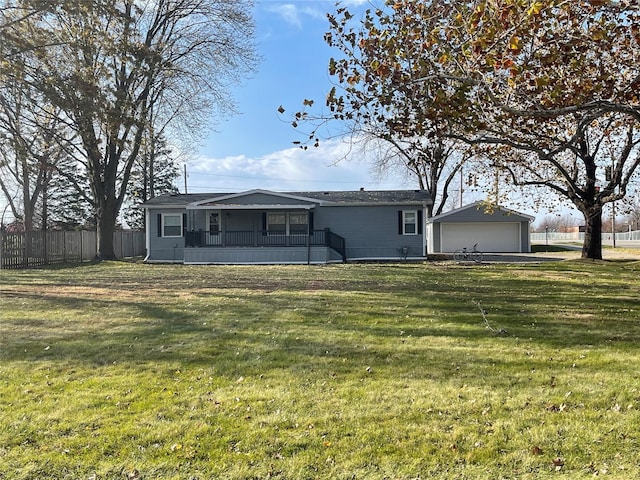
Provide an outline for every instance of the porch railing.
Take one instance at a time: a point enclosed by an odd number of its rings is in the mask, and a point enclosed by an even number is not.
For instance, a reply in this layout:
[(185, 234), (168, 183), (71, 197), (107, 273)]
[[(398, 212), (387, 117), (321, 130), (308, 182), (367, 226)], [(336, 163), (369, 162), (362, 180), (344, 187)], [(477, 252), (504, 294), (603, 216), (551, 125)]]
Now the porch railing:
[(283, 247), (316, 246), (326, 246), (333, 249), (341, 255), (344, 261), (346, 261), (345, 239), (326, 228), (325, 230), (315, 230), (309, 233), (287, 233), (283, 231), (239, 231), (211, 232), (202, 230), (186, 232), (185, 242), (187, 247)]
[(327, 245), (338, 253), (342, 256), (342, 261), (346, 263), (346, 250), (345, 239), (342, 237), (327, 230)]

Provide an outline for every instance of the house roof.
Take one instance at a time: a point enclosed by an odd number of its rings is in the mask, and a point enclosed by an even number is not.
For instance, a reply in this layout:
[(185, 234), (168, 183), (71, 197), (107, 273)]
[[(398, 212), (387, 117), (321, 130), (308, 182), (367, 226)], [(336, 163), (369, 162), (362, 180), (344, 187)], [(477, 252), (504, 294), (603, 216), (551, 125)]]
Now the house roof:
[[(197, 207), (201, 205), (214, 204), (220, 207), (227, 205), (239, 206), (236, 202), (240, 197), (256, 194), (269, 195), (269, 201), (263, 206), (290, 205), (292, 199), (311, 204), (318, 204), (338, 206), (355, 205), (383, 205), (404, 204), (427, 205), (433, 202), (426, 191), (422, 190), (356, 191), (327, 191), (305, 192), (277, 192), (265, 190), (251, 190), (246, 192), (226, 193), (167, 194), (153, 198), (141, 206), (149, 208), (180, 208)], [(283, 203), (278, 203), (280, 198)]]
[(535, 217), (525, 214), (503, 207), (496, 205), (492, 205), (486, 201), (478, 201), (427, 219), (427, 223), (435, 223), (443, 221), (458, 221), (456, 217), (465, 218), (465, 219), (469, 218), (468, 213), (476, 211), (481, 215), (489, 217), (509, 217), (509, 220), (529, 221), (533, 221)]

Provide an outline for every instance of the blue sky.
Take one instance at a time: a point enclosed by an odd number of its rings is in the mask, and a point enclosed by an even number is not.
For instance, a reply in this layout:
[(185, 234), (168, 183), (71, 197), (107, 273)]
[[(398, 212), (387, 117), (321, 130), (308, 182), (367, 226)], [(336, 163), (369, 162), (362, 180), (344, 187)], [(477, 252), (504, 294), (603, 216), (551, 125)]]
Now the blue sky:
[[(292, 143), (296, 140), (305, 140), (284, 119), (301, 109), (303, 100), (308, 98), (323, 102), (332, 85), (328, 72), (329, 58), (339, 55), (339, 51), (329, 48), (323, 38), (329, 27), (326, 14), (336, 10), (335, 0), (255, 0), (254, 17), (256, 24), (256, 40), (262, 60), (255, 74), (232, 91), (240, 113), (223, 121), (216, 122), (215, 131), (208, 135), (198, 152), (187, 163), (189, 193), (234, 192), (260, 188), (278, 191), (355, 190), (362, 188), (369, 190), (408, 189), (418, 188), (417, 181), (399, 172), (389, 172), (382, 178), (374, 172), (365, 152), (350, 156), (350, 161), (341, 160), (349, 150), (348, 143), (335, 139), (321, 142), (320, 148), (301, 149)], [(364, 11), (382, 0), (342, 0), (341, 5), (347, 7), (358, 18)], [(484, 198), (485, 194), (467, 192), (464, 199), (465, 204)], [(277, 111), (281, 104), (287, 111), (281, 117)], [(180, 178), (179, 190), (184, 192), (184, 180)], [(530, 214), (537, 214), (520, 206), (520, 210)]]
[[(189, 153), (186, 165), (188, 174), (187, 183), (189, 193), (216, 192), (236, 192), (259, 188), (280, 191), (356, 190), (362, 187), (368, 190), (418, 188), (417, 182), (400, 173), (389, 173), (382, 178), (373, 171), (365, 152), (352, 155), (349, 161), (341, 160), (349, 150), (348, 143), (335, 139), (321, 142), (320, 148), (299, 149), (292, 141), (304, 139), (284, 120), (301, 108), (303, 99), (312, 98), (322, 102), (332, 85), (328, 72), (329, 58), (340, 53), (327, 47), (323, 37), (328, 29), (327, 13), (336, 9), (334, 0), (256, 0), (253, 13), (256, 24), (256, 43), (262, 60), (253, 76), (234, 88), (231, 93), (236, 101), (239, 114), (225, 119), (210, 119), (213, 131), (206, 136), (199, 148)], [(380, 0), (342, 0), (341, 4), (357, 15)], [(184, 193), (184, 179), (180, 178), (177, 183), (180, 191)], [(280, 104), (287, 110), (283, 117), (278, 114)], [(478, 198), (465, 198), (466, 204)]]
[[(335, 12), (335, 1), (297, 0), (257, 0), (254, 10), (258, 50), (263, 59), (255, 74), (232, 91), (240, 113), (215, 125), (215, 131), (208, 135), (197, 155), (187, 163), (189, 193), (204, 192), (236, 191), (260, 188), (287, 191), (377, 189), (416, 188), (416, 184), (399, 175), (389, 175), (381, 179), (375, 175), (366, 160), (360, 157), (350, 161), (338, 161), (347, 150), (348, 145), (336, 140), (326, 141), (317, 149), (311, 147), (305, 151), (293, 145), (292, 141), (304, 139), (284, 119), (301, 108), (304, 98), (324, 99), (331, 87), (331, 80), (327, 72), (329, 58), (338, 53), (327, 46), (322, 36), (328, 29), (327, 12)], [(357, 13), (370, 5), (366, 0), (346, 0), (341, 3)], [(287, 112), (281, 117), (277, 111), (281, 104)], [(179, 189), (185, 189), (182, 180)]]

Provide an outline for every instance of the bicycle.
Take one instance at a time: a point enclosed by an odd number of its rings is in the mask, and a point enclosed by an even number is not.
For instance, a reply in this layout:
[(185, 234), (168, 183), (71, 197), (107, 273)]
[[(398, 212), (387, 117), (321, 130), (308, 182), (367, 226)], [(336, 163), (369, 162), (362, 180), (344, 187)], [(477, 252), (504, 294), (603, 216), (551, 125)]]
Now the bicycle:
[(477, 243), (471, 248), (473, 249), (468, 249), (467, 247), (457, 250), (453, 253), (453, 257), (456, 262), (467, 261), (473, 261), (480, 264), (483, 260), (483, 253), (477, 249)]

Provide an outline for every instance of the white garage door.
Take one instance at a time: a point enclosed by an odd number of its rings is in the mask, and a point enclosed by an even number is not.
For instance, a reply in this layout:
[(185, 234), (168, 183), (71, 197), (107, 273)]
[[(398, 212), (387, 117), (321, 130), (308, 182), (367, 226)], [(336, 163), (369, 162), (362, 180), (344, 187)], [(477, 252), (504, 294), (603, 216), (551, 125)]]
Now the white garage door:
[(441, 241), (442, 251), (449, 253), (464, 247), (471, 247), (477, 242), (479, 251), (490, 253), (491, 252), (520, 252), (519, 227), (519, 223), (441, 223)]

